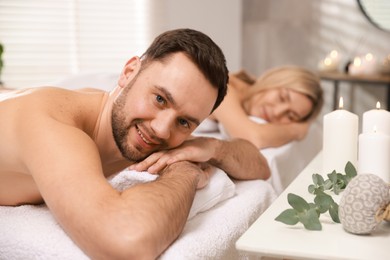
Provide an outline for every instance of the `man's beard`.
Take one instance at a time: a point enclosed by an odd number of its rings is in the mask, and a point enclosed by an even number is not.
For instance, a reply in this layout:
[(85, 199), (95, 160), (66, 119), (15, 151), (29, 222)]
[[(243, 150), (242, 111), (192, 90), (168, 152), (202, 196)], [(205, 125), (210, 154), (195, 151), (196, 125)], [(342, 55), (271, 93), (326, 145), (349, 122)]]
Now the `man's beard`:
[(127, 95), (129, 91), (134, 84), (136, 80), (137, 76), (121, 91), (118, 98), (114, 102), (112, 110), (111, 121), (112, 127), (112, 131), (115, 142), (123, 157), (131, 161), (139, 161), (145, 158), (147, 155), (140, 153), (136, 148), (129, 145), (127, 141), (129, 133), (131, 126), (134, 126), (136, 122), (129, 125), (127, 125), (126, 120), (126, 114), (124, 111), (126, 103)]

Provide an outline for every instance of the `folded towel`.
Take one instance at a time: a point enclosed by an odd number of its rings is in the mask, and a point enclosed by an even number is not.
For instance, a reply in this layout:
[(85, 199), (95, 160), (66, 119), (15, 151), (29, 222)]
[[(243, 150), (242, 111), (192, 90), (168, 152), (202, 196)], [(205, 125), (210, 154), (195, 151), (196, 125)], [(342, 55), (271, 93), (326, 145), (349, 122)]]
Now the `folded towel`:
[[(82, 260), (88, 258), (73, 242), (66, 234), (59, 225), (45, 205), (34, 206), (29, 205), (14, 207), (0, 206), (0, 259), (63, 259)], [(203, 212), (235, 194), (235, 185), (226, 174), (222, 170), (216, 169), (211, 176), (209, 185), (202, 189), (197, 191), (190, 213), (189, 219), (201, 212)], [(109, 181), (111, 185), (119, 191), (136, 184), (154, 180), (157, 176), (144, 172), (124, 171)]]
[[(223, 170), (214, 167), (214, 171), (211, 175), (209, 184), (204, 188), (197, 191), (189, 214), (188, 219), (190, 219), (199, 213), (205, 211), (209, 209), (218, 203), (223, 201), (235, 195), (235, 185)], [(140, 172), (125, 170), (113, 178), (110, 182), (113, 187), (118, 190), (122, 191), (133, 185), (146, 182), (152, 181), (156, 179), (159, 175), (153, 175), (147, 172)]]
[(246, 255), (236, 250), (235, 244), (238, 239), (261, 214), (277, 197), (276, 193), (270, 183), (262, 180), (253, 180), (249, 181), (235, 181), (236, 187), (236, 194), (235, 196), (216, 205), (211, 209), (205, 212), (199, 214), (187, 222), (182, 233), (179, 237), (161, 256), (159, 260), (169, 260), (173, 259), (188, 260), (210, 260), (221, 259), (226, 260), (253, 259)]

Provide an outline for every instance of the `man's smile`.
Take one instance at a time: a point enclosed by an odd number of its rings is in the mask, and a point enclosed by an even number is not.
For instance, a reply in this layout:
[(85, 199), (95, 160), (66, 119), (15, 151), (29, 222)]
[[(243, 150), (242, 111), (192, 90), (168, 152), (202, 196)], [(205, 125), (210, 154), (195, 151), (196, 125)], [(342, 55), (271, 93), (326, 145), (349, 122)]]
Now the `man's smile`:
[(151, 145), (153, 143), (151, 141), (147, 140), (141, 132), (139, 128), (138, 127), (137, 125), (136, 128), (137, 132), (143, 141), (147, 144)]

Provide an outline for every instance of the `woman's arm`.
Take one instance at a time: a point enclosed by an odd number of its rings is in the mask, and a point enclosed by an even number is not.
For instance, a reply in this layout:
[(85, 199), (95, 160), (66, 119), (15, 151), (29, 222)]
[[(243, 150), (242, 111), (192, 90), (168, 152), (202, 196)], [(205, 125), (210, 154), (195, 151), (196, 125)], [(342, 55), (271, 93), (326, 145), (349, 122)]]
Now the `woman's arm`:
[(309, 122), (299, 123), (277, 124), (266, 123), (268, 124), (260, 124), (251, 120), (243, 108), (240, 101), (239, 92), (234, 88), (229, 88), (228, 93), (224, 100), (211, 117), (221, 123), (230, 137), (235, 138), (243, 138), (253, 143), (257, 148), (261, 149), (269, 147), (278, 147), (294, 140), (300, 140), (306, 136), (309, 126)]

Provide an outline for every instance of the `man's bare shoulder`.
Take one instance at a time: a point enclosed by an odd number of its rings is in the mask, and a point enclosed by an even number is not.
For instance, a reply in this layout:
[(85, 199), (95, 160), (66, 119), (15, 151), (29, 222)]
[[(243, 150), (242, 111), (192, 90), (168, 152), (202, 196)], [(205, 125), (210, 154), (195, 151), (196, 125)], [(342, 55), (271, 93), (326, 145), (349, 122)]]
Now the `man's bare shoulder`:
[(0, 141), (2, 144), (0, 151), (6, 149), (8, 155), (20, 153), (13, 148), (22, 143), (24, 148), (30, 142), (26, 140), (43, 138), (54, 129), (68, 133), (70, 129), (80, 130), (90, 136), (92, 136), (94, 130), (101, 111), (102, 103), (104, 99), (104, 93), (99, 93), (76, 91), (50, 87), (45, 87), (13, 91), (7, 94), (2, 100), (0, 95), (0, 120), (2, 123), (0, 130)]
[[(44, 183), (48, 180), (52, 180), (54, 175), (74, 179), (78, 177), (80, 172), (85, 173), (94, 168), (93, 174), (102, 174), (99, 170), (100, 160), (97, 149), (93, 142), (91, 137), (101, 110), (104, 98), (104, 93), (87, 91), (72, 91), (64, 89), (49, 87), (11, 91), (7, 97), (0, 101), (0, 119), (2, 123), (0, 130), (0, 175), (1, 189), (6, 189), (5, 183), (9, 184), (13, 191), (12, 195), (0, 196), (0, 204), (15, 205), (22, 203), (36, 203), (42, 201), (42, 196), (34, 181), (38, 181), (50, 195), (56, 191)], [(83, 163), (74, 166), (71, 162), (76, 162), (79, 158), (83, 158)], [(33, 180), (30, 175), (34, 176)]]
[(95, 117), (97, 118), (100, 111), (102, 101), (106, 93), (98, 90), (87, 89), (75, 90), (70, 90), (54, 87), (42, 87), (40, 88), (34, 88), (12, 91), (0, 94), (0, 118), (6, 121), (8, 117), (19, 118), (21, 119), (33, 116), (49, 116), (54, 119), (69, 124), (73, 123), (78, 124), (76, 120), (91, 120)]

